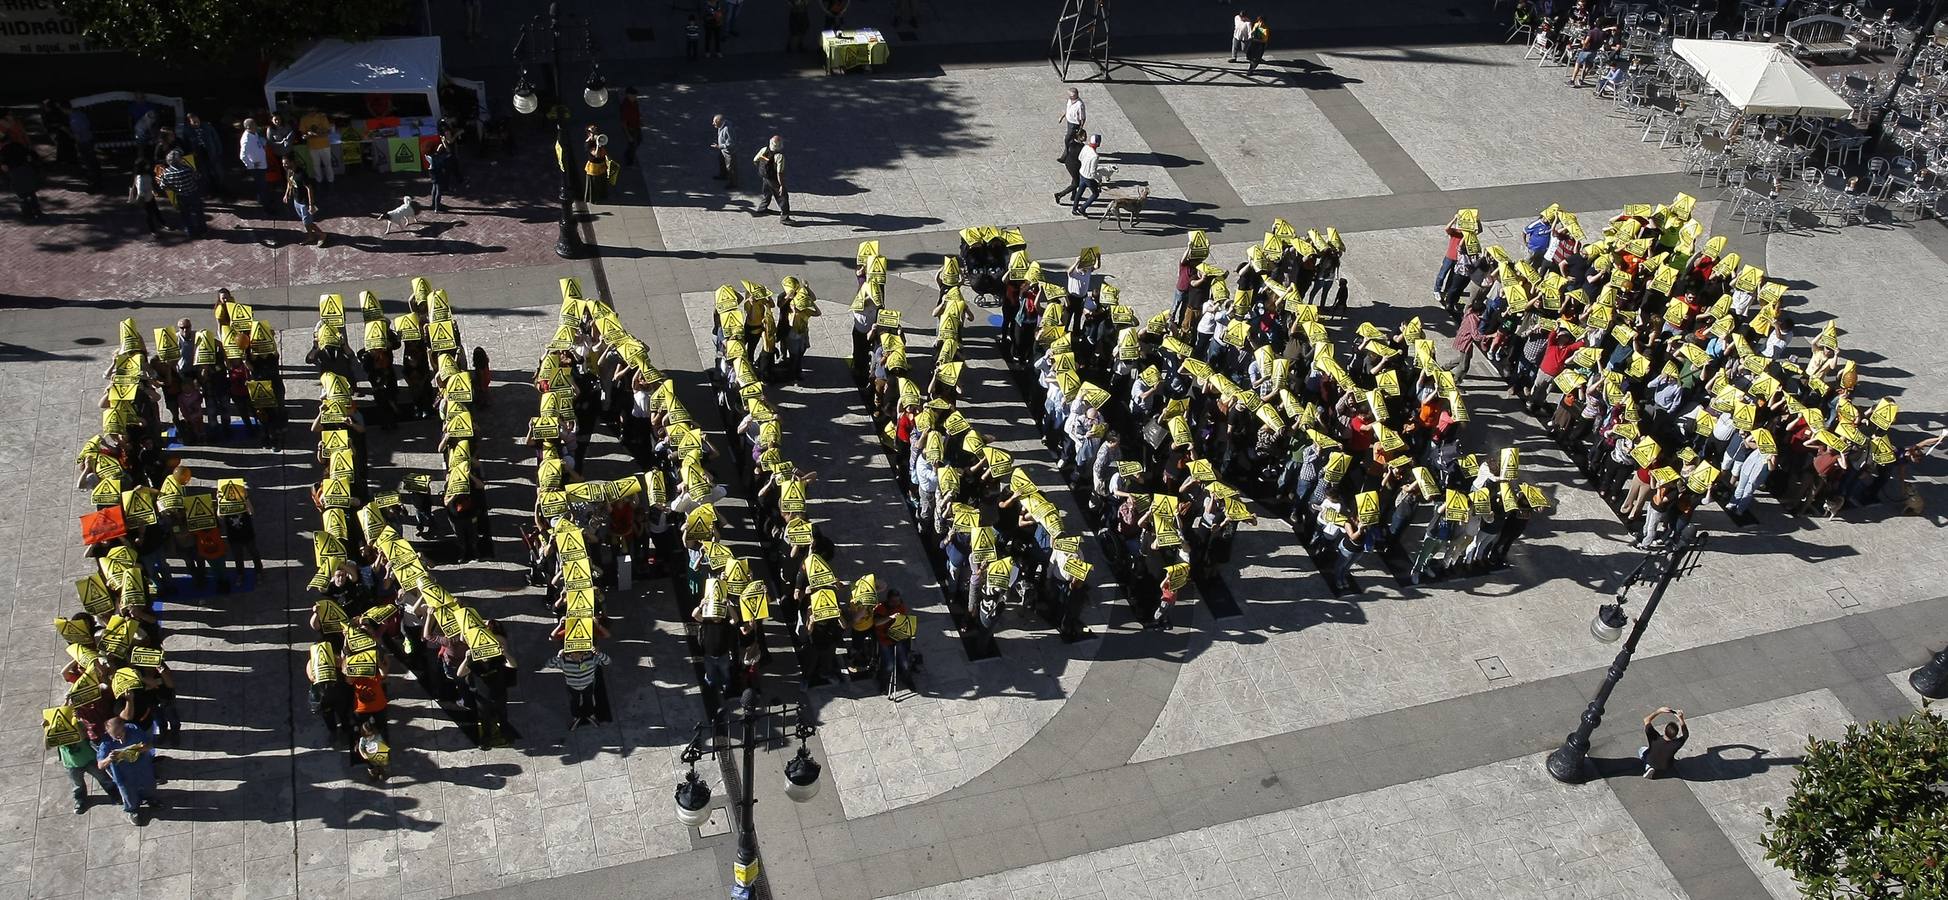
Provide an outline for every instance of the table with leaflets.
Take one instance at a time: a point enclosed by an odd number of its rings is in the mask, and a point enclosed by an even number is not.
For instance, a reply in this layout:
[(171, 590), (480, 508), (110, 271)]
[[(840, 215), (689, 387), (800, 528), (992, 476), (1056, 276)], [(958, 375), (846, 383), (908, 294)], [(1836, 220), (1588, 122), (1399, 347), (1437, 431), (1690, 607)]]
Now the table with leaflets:
[(827, 74), (864, 66), (869, 72), (872, 66), (886, 64), (889, 57), (889, 47), (878, 29), (862, 28), (842, 31), (828, 30), (822, 32), (821, 43), (825, 56)]

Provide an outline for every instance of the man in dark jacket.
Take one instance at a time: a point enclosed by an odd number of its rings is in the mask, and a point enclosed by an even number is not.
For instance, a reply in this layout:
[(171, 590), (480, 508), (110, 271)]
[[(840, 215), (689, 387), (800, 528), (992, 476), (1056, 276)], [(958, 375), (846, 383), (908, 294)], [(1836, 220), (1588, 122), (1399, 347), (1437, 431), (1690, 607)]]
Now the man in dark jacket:
[(186, 117), (186, 125), (182, 133), (183, 141), (195, 155), (198, 169), (204, 179), (206, 189), (220, 201), (227, 197), (224, 185), (226, 176), (225, 165), (227, 147), (216, 126), (196, 113), (189, 113)]
[(1071, 129), (1060, 160), (1064, 165), (1070, 177), (1070, 185), (1065, 189), (1053, 195), (1059, 206), (1065, 204), (1065, 197), (1073, 198), (1081, 188), (1080, 153), (1086, 139), (1084, 128), (1076, 127)]

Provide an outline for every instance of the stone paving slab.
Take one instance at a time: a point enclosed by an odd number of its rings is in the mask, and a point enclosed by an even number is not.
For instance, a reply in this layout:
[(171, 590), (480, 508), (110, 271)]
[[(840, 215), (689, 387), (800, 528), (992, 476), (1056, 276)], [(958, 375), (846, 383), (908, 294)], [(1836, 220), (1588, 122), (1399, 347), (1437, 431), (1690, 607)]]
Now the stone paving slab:
[(1590, 91), (1572, 92), (1562, 84), (1566, 69), (1536, 69), (1518, 44), (1323, 51), (1319, 58), (1338, 75), (1351, 80), (1348, 88), (1442, 189), (1515, 184), (1582, 177), (1679, 171), (1677, 151), (1658, 151), (1611, 115), (1611, 102), (1590, 100)]
[[(1908, 680), (1919, 667), (1915, 667), (1902, 671), (1888, 674), (1887, 678), (1895, 686), (1896, 690), (1912, 704), (1914, 708), (1920, 709), (1931, 702), (1914, 689)], [(1938, 704), (1942, 701), (1931, 701)]]
[[(849, 237), (853, 240), (981, 222), (1050, 222), (1069, 218), (1069, 209), (1051, 199), (1068, 181), (1060, 163), (1059, 122), (1065, 88), (1045, 66), (965, 70), (896, 79), (824, 81), (802, 77), (758, 83), (679, 85), (645, 102), (643, 154), (662, 238), (671, 246), (707, 250), (761, 243), (789, 244)], [(1106, 161), (1122, 161), (1121, 180), (1149, 182), (1155, 205), (1183, 196), (1165, 168), (1144, 158), (1151, 149), (1105, 91), (1084, 87), (1090, 131), (1103, 134)], [(783, 135), (797, 228), (784, 226), (774, 217), (754, 219), (758, 184), (750, 160), (764, 138)], [(710, 117), (720, 112), (733, 122), (741, 190), (733, 196), (709, 176), (715, 172)]]
[(1198, 897), (1257, 898), (1378, 897), (1402, 898), (1531, 897), (1666, 898), (1686, 896), (1606, 785), (1566, 786), (1554, 782), (1530, 759), (1516, 759), (1105, 850), (896, 895), (907, 900), (972, 900), (999, 896), (1085, 899)]
[(1838, 740), (1854, 721), (1832, 691), (1820, 690), (1689, 719), (1691, 738), (1680, 758), (1677, 773), (1729, 839), (1743, 860), (1771, 895), (1779, 900), (1795, 900), (1802, 895), (1790, 874), (1768, 862), (1758, 841), (1765, 831), (1763, 809), (1781, 808), (1791, 793), (1791, 784), (1808, 737)]
[[(1158, 89), (1225, 178), (1248, 204), (1281, 203), (1386, 193), (1388, 189), (1345, 136), (1339, 133), (1314, 101), (1311, 90), (1278, 89), (1260, 84), (1194, 84), (1161, 85)], [(1224, 65), (1224, 59), (1216, 57), (1189, 64)], [(1326, 84), (1319, 91), (1343, 91), (1346, 87)]]

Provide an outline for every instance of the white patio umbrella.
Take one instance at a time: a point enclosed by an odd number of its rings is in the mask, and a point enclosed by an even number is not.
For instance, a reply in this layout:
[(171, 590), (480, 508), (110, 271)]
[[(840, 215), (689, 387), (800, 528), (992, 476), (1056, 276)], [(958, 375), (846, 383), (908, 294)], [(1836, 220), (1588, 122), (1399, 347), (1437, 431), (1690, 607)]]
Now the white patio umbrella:
[(1710, 86), (1745, 115), (1763, 115), (1841, 118), (1852, 115), (1852, 107), (1791, 55), (1775, 44), (1745, 41), (1677, 39), (1672, 42), (1672, 51), (1699, 72)]

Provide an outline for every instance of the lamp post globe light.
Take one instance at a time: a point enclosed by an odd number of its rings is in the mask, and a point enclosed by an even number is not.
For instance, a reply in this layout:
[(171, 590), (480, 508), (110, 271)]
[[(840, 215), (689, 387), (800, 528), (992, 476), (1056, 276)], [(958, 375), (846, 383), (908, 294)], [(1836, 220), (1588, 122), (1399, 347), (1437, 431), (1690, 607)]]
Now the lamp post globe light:
[[(816, 733), (816, 727), (806, 720), (804, 707), (770, 706), (751, 688), (742, 693), (740, 710), (720, 713), (713, 723), (697, 723), (692, 740), (679, 757), (691, 767), (675, 791), (676, 815), (681, 824), (695, 828), (708, 820), (711, 792), (695, 772), (695, 763), (707, 754), (714, 756), (720, 752), (741, 751), (740, 792), (732, 806), (738, 831), (738, 846), (730, 895), (733, 900), (750, 900), (762, 871), (753, 814), (755, 804), (754, 787), (755, 752), (762, 740), (757, 734), (759, 724), (794, 713), (798, 718), (790, 733), (800, 744), (796, 755), (783, 767), (787, 781), (786, 796), (795, 802), (808, 802), (819, 793), (822, 771), (805, 742)], [(738, 727), (737, 737), (729, 735), (733, 719)]]
[(785, 773), (787, 780), (786, 794), (792, 801), (801, 803), (810, 801), (818, 794), (820, 787), (821, 766), (811, 757), (809, 748), (801, 744), (796, 756), (786, 764)]
[(712, 795), (709, 787), (700, 778), (692, 765), (687, 773), (684, 781), (679, 784), (675, 792), (676, 818), (684, 825), (690, 827), (700, 827), (709, 819), (709, 804)]
[(1601, 606), (1591, 622), (1590, 628), (1592, 636), (1602, 643), (1615, 643), (1622, 635), (1624, 626), (1628, 624), (1628, 618), (1620, 601)]
[(1664, 546), (1646, 555), (1618, 587), (1614, 602), (1601, 606), (1590, 624), (1591, 635), (1603, 643), (1614, 643), (1630, 621), (1623, 607), (1629, 587), (1655, 580), (1654, 588), (1631, 629), (1627, 639), (1606, 673), (1605, 679), (1585, 710), (1575, 731), (1569, 734), (1562, 745), (1546, 758), (1546, 768), (1550, 776), (1561, 782), (1575, 784), (1588, 780), (1590, 773), (1587, 757), (1593, 733), (1601, 723), (1607, 700), (1624, 674), (1646, 627), (1655, 613), (1670, 583), (1692, 568), (1707, 535), (1687, 525)]
[[(574, 216), (574, 207), (579, 154), (574, 151), (569, 139), (570, 107), (561, 68), (572, 52), (562, 47), (562, 28), (566, 19), (560, 12), (558, 3), (550, 3), (545, 14), (534, 17), (523, 29), (514, 49), (514, 61), (523, 68), (512, 96), (514, 110), (521, 115), (532, 115), (544, 106), (530, 78), (530, 65), (546, 65), (553, 97), (546, 113), (555, 124), (555, 149), (560, 176), (558, 236), (554, 252), (563, 259), (580, 259), (590, 255), (590, 249), (579, 233)], [(583, 54), (590, 59), (591, 73), (581, 97), (590, 108), (600, 109), (608, 103), (608, 89), (594, 61), (594, 43), (585, 20), (578, 20), (584, 33)], [(537, 38), (533, 46), (528, 42), (531, 36)]]
[(582, 96), (589, 107), (599, 109), (606, 105), (609, 99), (610, 93), (605, 81), (601, 75), (598, 68), (591, 72)]

